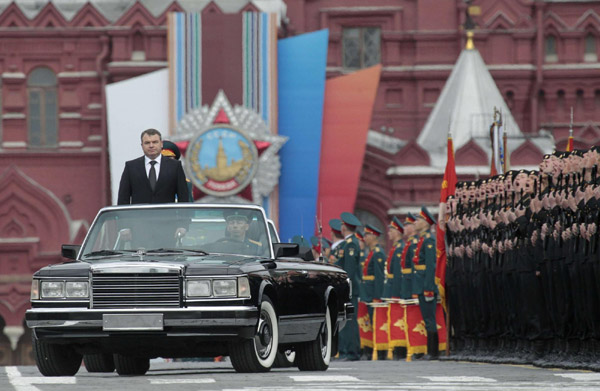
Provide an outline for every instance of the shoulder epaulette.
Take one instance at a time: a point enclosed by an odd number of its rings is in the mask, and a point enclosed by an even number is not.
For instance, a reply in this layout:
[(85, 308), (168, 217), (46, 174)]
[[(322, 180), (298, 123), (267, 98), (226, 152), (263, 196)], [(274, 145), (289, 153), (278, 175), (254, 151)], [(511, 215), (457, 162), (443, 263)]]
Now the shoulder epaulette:
[(346, 239), (347, 244), (348, 243), (352, 243), (352, 239), (350, 237)]

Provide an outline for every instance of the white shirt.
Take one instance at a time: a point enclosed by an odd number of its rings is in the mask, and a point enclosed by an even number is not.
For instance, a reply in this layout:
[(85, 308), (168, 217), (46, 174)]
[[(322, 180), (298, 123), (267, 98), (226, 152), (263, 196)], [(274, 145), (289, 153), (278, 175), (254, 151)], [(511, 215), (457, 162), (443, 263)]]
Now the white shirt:
[(332, 244), (331, 249), (334, 250), (338, 245), (344, 241), (342, 238), (341, 240), (339, 240), (335, 242)]
[[(158, 162), (154, 165), (156, 174), (156, 178), (158, 181), (159, 176), (161, 161), (162, 156), (160, 153), (159, 155), (154, 161)], [(149, 163), (153, 160), (146, 156), (145, 157), (145, 165), (147, 177), (149, 177), (150, 170), (152, 165)]]

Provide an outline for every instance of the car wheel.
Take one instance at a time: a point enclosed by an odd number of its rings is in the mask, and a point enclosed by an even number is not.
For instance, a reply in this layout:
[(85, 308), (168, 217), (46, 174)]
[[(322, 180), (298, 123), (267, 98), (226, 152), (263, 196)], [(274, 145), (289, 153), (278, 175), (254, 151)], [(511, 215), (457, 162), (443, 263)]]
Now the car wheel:
[(91, 373), (110, 373), (115, 370), (115, 366), (113, 356), (112, 354), (102, 353), (96, 354), (85, 354), (83, 357), (83, 361), (87, 371)]
[(296, 354), (296, 363), (301, 371), (322, 371), (327, 370), (331, 359), (332, 343), (332, 325), (329, 307), (327, 307), (325, 319), (322, 325), (316, 340), (299, 345)]
[(150, 362), (149, 358), (143, 357), (126, 356), (119, 354), (114, 354), (113, 357), (116, 370), (119, 375), (131, 375), (129, 376), (143, 375), (147, 372), (150, 366)]
[(77, 353), (73, 348), (68, 345), (52, 344), (38, 340), (34, 333), (32, 337), (32, 342), (33, 354), (38, 368), (41, 374), (45, 376), (74, 376), (78, 371), (81, 365), (82, 355)]
[(286, 349), (277, 353), (276, 358), (274, 362), (274, 367), (279, 368), (284, 368), (293, 367), (295, 364), (296, 352), (292, 349)]
[(276, 313), (272, 303), (266, 296), (261, 303), (259, 319), (254, 338), (241, 341), (230, 345), (230, 356), (234, 369), (238, 372), (265, 372), (270, 370), (275, 360), (278, 350), (278, 325)]

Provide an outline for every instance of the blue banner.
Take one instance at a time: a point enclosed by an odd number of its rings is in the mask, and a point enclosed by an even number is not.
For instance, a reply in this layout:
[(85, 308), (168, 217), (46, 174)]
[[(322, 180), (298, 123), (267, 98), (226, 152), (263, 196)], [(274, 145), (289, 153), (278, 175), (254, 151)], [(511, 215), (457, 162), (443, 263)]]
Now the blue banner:
[(315, 232), (315, 223), (318, 210), (317, 205), (323, 110), (325, 87), (327, 49), (328, 43), (328, 30), (322, 30), (278, 41), (278, 134), (290, 137), (280, 152), (282, 168), (279, 184), (279, 233), (282, 242), (287, 242), (295, 235), (302, 235), (308, 240)]

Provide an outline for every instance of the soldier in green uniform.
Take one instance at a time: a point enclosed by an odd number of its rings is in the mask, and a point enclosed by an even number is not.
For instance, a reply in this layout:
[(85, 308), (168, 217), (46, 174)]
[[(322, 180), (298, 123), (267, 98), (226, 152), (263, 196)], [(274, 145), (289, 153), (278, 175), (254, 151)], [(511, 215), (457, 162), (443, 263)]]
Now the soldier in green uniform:
[(400, 265), (401, 257), (404, 246), (404, 241), (402, 240), (404, 233), (404, 226), (397, 217), (393, 217), (388, 226), (388, 238), (391, 244), (386, 261), (385, 268), (385, 279), (384, 288), (382, 296), (384, 298), (393, 298), (392, 291), (394, 282), (397, 278), (398, 282), (401, 274), (400, 269)]
[[(365, 261), (366, 261), (369, 250), (365, 243), (364, 233), (362, 228), (357, 228), (355, 233), (360, 247), (360, 271), (362, 271), (365, 265)], [(360, 360), (363, 361), (372, 359), (373, 347), (369, 344), (367, 347), (367, 343), (361, 336), (360, 341), (361, 355)], [(369, 308), (369, 301), (366, 301), (362, 293), (363, 287), (364, 282), (362, 281), (358, 288), (359, 302), (359, 306), (363, 303), (368, 310)], [(372, 319), (372, 315), (369, 311), (367, 324), (373, 325)], [(359, 330), (361, 327), (361, 320), (359, 317)], [(357, 316), (361, 316), (360, 315), (357, 311)]]
[(418, 298), (422, 316), (425, 323), (427, 334), (427, 355), (423, 358), (428, 359), (437, 359), (439, 355), (439, 343), (436, 319), (436, 306), (438, 291), (435, 281), (436, 257), (436, 249), (435, 240), (429, 232), (431, 226), (437, 223), (427, 208), (423, 206), (420, 214), (415, 224), (415, 230), (419, 238), (413, 259), (413, 281), (412, 288), (413, 292)]
[[(388, 239), (391, 244), (386, 261), (384, 270), (385, 274), (385, 279), (382, 297), (384, 300), (387, 299), (399, 298), (399, 295), (394, 296), (393, 293), (395, 291), (399, 292), (399, 286), (401, 279), (401, 259), (404, 246), (404, 226), (398, 218), (394, 216), (388, 226)], [(394, 360), (398, 360), (406, 356), (406, 347), (391, 347), (392, 342), (390, 340), (390, 349), (393, 349), (392, 356)], [(393, 326), (389, 325), (390, 331)]]
[(405, 220), (404, 227), (404, 231), (405, 245), (401, 255), (400, 275), (401, 277), (399, 283), (393, 285), (392, 295), (401, 299), (412, 299), (412, 266), (414, 254), (418, 241), (415, 237), (415, 229), (414, 224), (417, 218), (409, 212)]
[[(376, 303), (380, 303), (383, 292), (385, 277), (385, 255), (379, 243), (379, 239), (381, 231), (368, 223), (364, 230), (364, 240), (367, 247), (368, 254), (363, 264), (361, 272), (361, 280), (360, 300), (367, 303), (371, 324), (375, 327), (374, 317), (373, 316), (374, 308), (369, 304)], [(387, 351), (381, 350), (378, 353), (378, 359), (385, 359)], [(373, 349), (377, 350), (375, 343)], [(375, 337), (375, 330), (373, 330), (374, 335)]]
[[(344, 238), (344, 246), (340, 255), (339, 264), (347, 273), (353, 288), (353, 295), (352, 300), (354, 308), (358, 308), (358, 291), (360, 284), (360, 245), (355, 233), (358, 227), (362, 225), (358, 218), (349, 212), (345, 212), (341, 214), (341, 232)], [(355, 361), (360, 359), (360, 339), (357, 319), (352, 319), (347, 322), (345, 327), (340, 331), (339, 342), (340, 360)]]
[(329, 263), (339, 265), (339, 260), (343, 255), (343, 251), (344, 245), (343, 236), (341, 232), (341, 219), (330, 219), (329, 224), (332, 235), (332, 240), (331, 249), (329, 257)]

